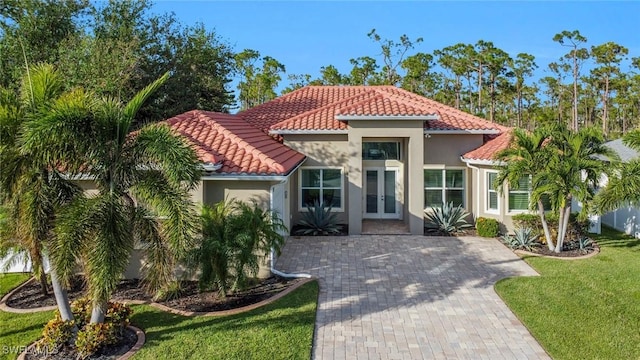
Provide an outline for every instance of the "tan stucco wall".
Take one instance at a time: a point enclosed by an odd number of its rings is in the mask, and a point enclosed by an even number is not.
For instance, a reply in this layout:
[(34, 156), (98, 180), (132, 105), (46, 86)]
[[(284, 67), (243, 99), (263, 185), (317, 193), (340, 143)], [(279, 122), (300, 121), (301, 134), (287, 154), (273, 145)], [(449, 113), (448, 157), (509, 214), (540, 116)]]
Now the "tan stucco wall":
[[(348, 141), (347, 135), (284, 135), (284, 144), (308, 156), (301, 168), (310, 167), (335, 167), (343, 169), (343, 184), (347, 185), (346, 168), (349, 156)], [(299, 181), (300, 171), (298, 170), (290, 176), (290, 185), (288, 193), (289, 202), (291, 213), (291, 227), (300, 221), (302, 212), (299, 198), (300, 194), (300, 190)], [(348, 219), (346, 211), (334, 210), (340, 223), (348, 223)], [(344, 205), (343, 208), (348, 210), (349, 204), (349, 200), (347, 194), (346, 185), (343, 196)]]
[(347, 171), (348, 175), (348, 189), (349, 197), (354, 200), (350, 202), (348, 214), (349, 218), (349, 233), (358, 235), (362, 230), (363, 201), (362, 143), (368, 139), (385, 138), (391, 138), (402, 139), (405, 152), (404, 160), (405, 192), (414, 196), (405, 196), (404, 217), (409, 226), (411, 233), (416, 234), (422, 234), (424, 225), (423, 204), (422, 196), (415, 196), (423, 193), (423, 172), (424, 146), (423, 121), (419, 120), (359, 120), (350, 122), (348, 138), (349, 154)]
[[(508, 193), (509, 189), (507, 184), (503, 185), (502, 192), (498, 194), (498, 202), (499, 207), (498, 212), (491, 212), (487, 210), (488, 204), (487, 206), (488, 199), (486, 194), (487, 190), (487, 173), (494, 171), (499, 171), (494, 167), (490, 166), (478, 165), (479, 173), (479, 179), (476, 178), (477, 174), (476, 170), (472, 171), (474, 177), (473, 188), (474, 195), (472, 197), (472, 201), (474, 202), (472, 211), (476, 214), (476, 218), (479, 217), (492, 218), (497, 220), (502, 224), (501, 231), (513, 232), (514, 226), (512, 216), (516, 215), (523, 212), (510, 212), (508, 209)], [(479, 197), (475, 194), (478, 193)]]
[(462, 155), (483, 145), (483, 135), (479, 134), (466, 134), (462, 135), (454, 134), (444, 134), (440, 135), (432, 134), (426, 137), (424, 141), (424, 164), (438, 164), (460, 166), (466, 166), (460, 159)]
[(249, 181), (227, 180), (203, 180), (204, 203), (209, 204), (214, 204), (226, 199), (231, 200), (233, 199), (249, 203), (255, 200), (263, 209), (268, 209), (270, 205), (270, 189), (273, 183), (268, 181)]

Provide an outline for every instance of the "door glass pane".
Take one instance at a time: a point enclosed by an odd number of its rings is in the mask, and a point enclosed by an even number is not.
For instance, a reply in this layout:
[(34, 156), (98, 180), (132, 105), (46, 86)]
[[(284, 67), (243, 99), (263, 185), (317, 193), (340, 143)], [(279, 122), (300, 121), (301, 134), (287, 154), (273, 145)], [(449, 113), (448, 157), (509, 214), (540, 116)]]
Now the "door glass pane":
[(442, 187), (442, 170), (424, 170), (424, 187)]
[(446, 170), (446, 187), (453, 188), (462, 188), (463, 186), (463, 170)]
[(396, 199), (395, 195), (396, 177), (396, 171), (384, 171), (384, 212), (389, 214), (396, 213)]
[(366, 213), (378, 213), (378, 170), (366, 170)]
[(439, 190), (425, 190), (424, 197), (425, 195), (425, 208), (430, 207), (441, 207), (443, 202), (442, 195), (442, 190), (437, 189)]
[(446, 190), (446, 202), (448, 203), (453, 202), (453, 206), (456, 206), (463, 205), (464, 191), (462, 190)]
[(324, 169), (323, 174), (323, 187), (327, 187), (340, 188), (341, 186), (341, 170), (339, 169)]

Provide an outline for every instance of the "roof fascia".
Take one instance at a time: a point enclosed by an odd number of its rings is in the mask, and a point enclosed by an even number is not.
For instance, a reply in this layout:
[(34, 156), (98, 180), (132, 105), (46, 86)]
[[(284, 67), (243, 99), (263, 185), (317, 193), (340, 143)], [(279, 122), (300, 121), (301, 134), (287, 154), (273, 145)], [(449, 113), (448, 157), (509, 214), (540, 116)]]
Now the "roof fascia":
[(323, 129), (315, 130), (291, 130), (287, 129), (279, 130), (269, 130), (269, 134), (280, 135), (306, 134), (348, 134), (348, 130), (344, 130), (340, 129), (340, 130), (327, 129), (321, 130)]
[(336, 115), (335, 118), (336, 120), (345, 121), (370, 120), (420, 120), (425, 121), (436, 120), (440, 120), (440, 117), (437, 115)]
[(425, 135), (434, 134), (488, 134), (486, 135), (500, 134), (503, 132), (499, 130), (485, 129), (487, 130), (431, 130), (425, 129), (424, 131)]

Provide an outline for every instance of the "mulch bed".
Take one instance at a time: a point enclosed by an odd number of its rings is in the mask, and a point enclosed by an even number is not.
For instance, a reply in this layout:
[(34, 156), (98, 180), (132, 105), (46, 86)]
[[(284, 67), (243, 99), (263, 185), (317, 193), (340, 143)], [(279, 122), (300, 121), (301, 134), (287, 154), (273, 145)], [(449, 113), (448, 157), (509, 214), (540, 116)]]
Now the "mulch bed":
[[(88, 358), (94, 360), (113, 360), (119, 358), (131, 349), (137, 342), (138, 338), (135, 332), (127, 327), (124, 332), (123, 337), (119, 342), (114, 345), (104, 347), (96, 353)], [(42, 354), (35, 353), (35, 348), (33, 351), (26, 354), (25, 359), (30, 360), (37, 360), (41, 359), (54, 360), (62, 360), (75, 359), (77, 358), (77, 354), (69, 349), (63, 349), (54, 353)]]
[[(290, 279), (274, 276), (259, 282), (244, 290), (229, 294), (223, 298), (218, 295), (217, 291), (200, 292), (197, 281), (182, 281), (182, 290), (180, 298), (158, 303), (177, 309), (185, 311), (202, 312), (229, 310), (254, 304), (269, 298), (297, 283), (301, 279)], [(8, 298), (7, 305), (11, 307), (26, 309), (56, 305), (52, 290), (49, 296), (42, 296), (38, 282), (32, 282)], [(113, 294), (112, 301), (132, 300), (152, 301), (152, 297), (143, 292), (139, 279), (132, 280), (122, 280)], [(72, 286), (68, 294), (70, 301), (84, 296), (85, 286), (81, 277), (75, 277), (72, 282)]]
[(558, 253), (549, 250), (549, 248), (544, 244), (535, 248), (530, 251), (531, 252), (542, 255), (553, 257), (579, 257), (587, 255), (596, 251), (597, 246), (595, 243), (592, 248), (584, 250), (580, 250), (577, 246), (572, 243), (564, 244), (565, 245), (562, 252)]

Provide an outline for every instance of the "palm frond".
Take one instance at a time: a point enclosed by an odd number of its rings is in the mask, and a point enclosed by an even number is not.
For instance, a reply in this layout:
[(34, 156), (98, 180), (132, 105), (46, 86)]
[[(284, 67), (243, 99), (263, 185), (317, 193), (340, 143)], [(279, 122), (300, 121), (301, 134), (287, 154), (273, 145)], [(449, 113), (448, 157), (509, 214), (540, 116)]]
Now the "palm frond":
[(132, 146), (135, 157), (146, 163), (151, 167), (155, 166), (161, 168), (169, 180), (175, 184), (186, 183), (191, 190), (200, 179), (202, 172), (197, 156), (194, 150), (186, 143), (184, 139), (172, 133), (169, 127), (164, 125), (154, 124), (142, 128), (137, 135)]
[(128, 102), (124, 108), (124, 117), (121, 119), (123, 120), (121, 124), (128, 130), (130, 127), (137, 113), (151, 95), (152, 95), (167, 81), (170, 76), (170, 72), (166, 72), (166, 73), (140, 91)]
[(623, 139), (624, 143), (630, 147), (631, 147), (639, 151), (640, 151), (640, 130), (636, 129), (626, 134)]

